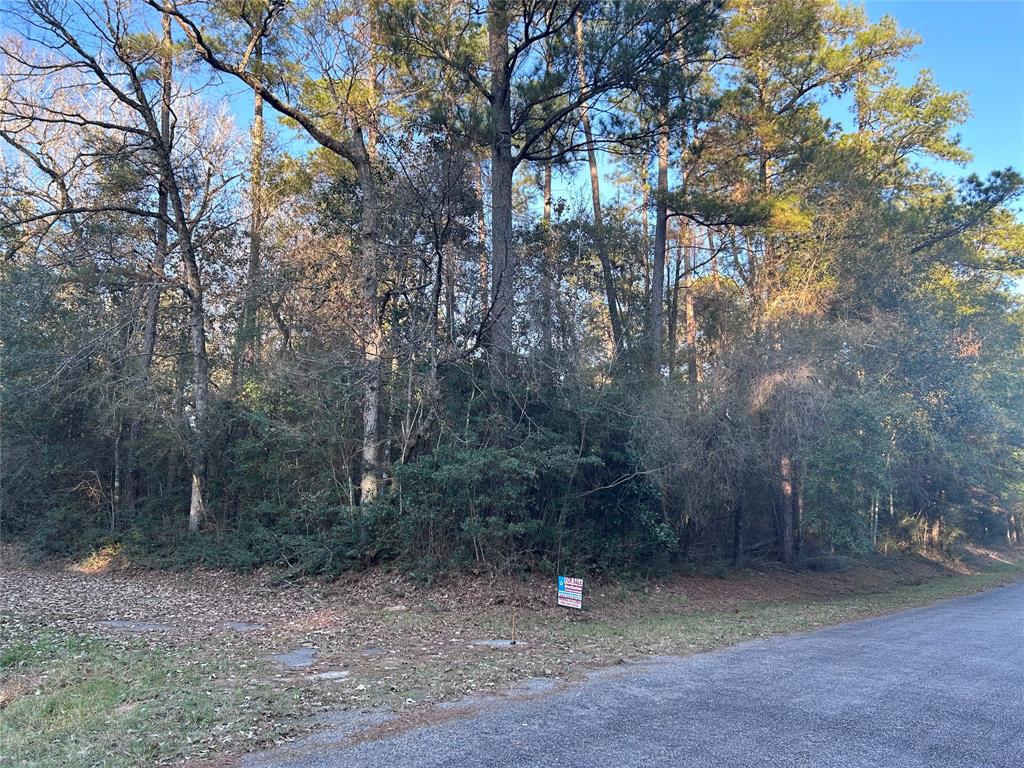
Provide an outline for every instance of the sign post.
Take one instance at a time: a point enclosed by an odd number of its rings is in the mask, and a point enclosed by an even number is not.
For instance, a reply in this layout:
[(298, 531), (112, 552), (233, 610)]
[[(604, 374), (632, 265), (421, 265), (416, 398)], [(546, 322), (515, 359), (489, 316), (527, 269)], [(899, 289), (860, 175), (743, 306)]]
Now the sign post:
[(558, 590), (557, 605), (577, 609), (582, 609), (583, 585), (583, 579), (563, 576), (558, 576)]

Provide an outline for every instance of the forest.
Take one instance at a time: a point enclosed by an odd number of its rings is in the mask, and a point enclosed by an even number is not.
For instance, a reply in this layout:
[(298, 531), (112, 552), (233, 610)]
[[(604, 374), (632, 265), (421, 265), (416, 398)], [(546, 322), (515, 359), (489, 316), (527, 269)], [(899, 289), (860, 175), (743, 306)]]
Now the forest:
[(921, 41), (888, 17), (874, 23), (860, 4), (814, 0), (2, 0), (0, 51), (0, 534), (39, 556), (75, 556), (113, 545), (140, 561), (329, 575), (389, 563), (426, 576), (443, 570), (643, 572), (758, 559), (810, 565), (831, 557), (925, 549), (950, 553), (963, 542), (1024, 544), (1024, 225), (1019, 206), (1024, 179), (1011, 168), (970, 175), (958, 128), (971, 114), (967, 93), (945, 91), (926, 69), (909, 81), (896, 73)]

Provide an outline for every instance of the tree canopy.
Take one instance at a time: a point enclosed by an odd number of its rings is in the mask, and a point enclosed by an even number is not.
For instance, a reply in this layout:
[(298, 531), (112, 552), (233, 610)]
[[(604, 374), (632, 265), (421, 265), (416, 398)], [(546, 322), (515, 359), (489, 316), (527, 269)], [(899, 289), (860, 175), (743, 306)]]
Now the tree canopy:
[[(1024, 544), (1024, 309), (1016, 284), (1024, 274), (1024, 225), (1015, 209), (1024, 181), (1012, 168), (957, 179), (935, 169), (971, 159), (956, 130), (971, 113), (966, 94), (944, 91), (927, 70), (905, 83), (895, 70), (920, 41), (887, 17), (873, 24), (859, 5), (828, 0), (488, 0), (299, 0), (106, 0), (86, 5), (40, 0), (5, 0), (9, 31), (0, 41), (0, 336), (4, 532), (45, 553), (72, 553), (114, 540), (143, 556), (246, 567), (269, 563), (318, 574), (391, 561), (414, 567), (656, 569), (699, 558), (777, 557), (787, 563), (828, 553), (952, 546), (957, 539)], [(846, 120), (829, 119), (836, 101), (851, 106)]]

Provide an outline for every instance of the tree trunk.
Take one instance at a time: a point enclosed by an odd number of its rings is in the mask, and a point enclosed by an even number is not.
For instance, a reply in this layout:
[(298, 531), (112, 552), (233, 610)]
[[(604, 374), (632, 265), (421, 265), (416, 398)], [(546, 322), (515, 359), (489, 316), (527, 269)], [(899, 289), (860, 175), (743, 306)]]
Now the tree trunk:
[[(179, 247), (182, 251), (185, 269), (190, 311), (190, 332), (192, 349), (195, 416), (192, 451), (192, 489), (189, 522), (189, 531), (197, 530), (205, 515), (204, 491), (207, 463), (209, 399), (209, 364), (206, 346), (204, 298), (199, 269), (191, 243), (191, 235), (186, 224), (178, 227)], [(184, 222), (184, 212), (178, 204), (175, 217)]]
[(369, 156), (361, 130), (355, 129), (356, 145), (361, 148), (356, 168), (362, 199), (360, 229), (362, 267), (363, 271), (362, 296), (364, 320), (363, 335), (365, 372), (364, 377), (362, 463), (360, 490), (361, 503), (371, 502), (378, 496), (380, 479), (380, 450), (379, 427), (380, 395), (383, 372), (383, 333), (378, 293), (379, 271), (377, 248), (378, 193)]
[(779, 514), (780, 552), (780, 559), (788, 565), (794, 562), (796, 553), (795, 538), (796, 503), (795, 499), (793, 469), (792, 460), (788, 455), (784, 455), (780, 462), (780, 481), (781, 501)]
[(652, 371), (657, 371), (660, 366), (664, 333), (663, 329), (664, 283), (667, 243), (667, 209), (669, 134), (666, 114), (663, 110), (658, 116), (658, 167), (655, 233), (650, 299), (648, 335), (649, 353), (649, 366)]
[(205, 472), (205, 466), (196, 468), (192, 475), (190, 508), (188, 530), (191, 532), (197, 532), (205, 516), (205, 508), (203, 498), (203, 482), (201, 478), (200, 472)]
[(457, 305), (456, 292), (456, 252), (454, 248), (448, 247), (439, 250), (439, 258), (444, 258), (445, 317), (446, 325), (446, 336), (449, 343), (454, 341), (456, 334)]
[[(184, 195), (178, 184), (174, 169), (172, 136), (164, 135), (163, 127), (151, 111), (144, 109), (139, 112), (146, 123), (158, 166), (158, 171), (165, 177), (167, 194), (178, 239), (177, 246), (181, 256), (183, 279), (181, 287), (189, 302), (189, 325), (193, 366), (193, 384), (194, 410), (190, 452), (193, 479), (190, 509), (189, 530), (197, 530), (205, 514), (204, 490), (207, 461), (210, 401), (209, 394), (209, 361), (206, 342), (204, 290)], [(139, 85), (139, 103), (146, 101)]]
[(511, 102), (508, 63), (509, 0), (493, 0), (490, 5), (488, 20), (489, 59), (491, 72), (490, 104), (492, 137), (491, 144), (491, 229), (492, 255), (491, 274), (492, 314), (490, 331), (488, 337), (490, 344), (502, 357), (510, 356), (513, 346), (513, 298), (518, 269), (513, 246), (512, 193), (514, 162), (512, 155)]
[(741, 504), (736, 503), (733, 509), (733, 565), (738, 567), (742, 563), (743, 555), (743, 513)]
[(650, 295), (650, 261), (649, 257), (651, 245), (649, 218), (649, 206), (650, 192), (649, 175), (646, 162), (643, 173), (643, 180), (640, 191), (640, 198), (637, 203), (641, 213), (641, 237), (643, 272), (644, 295)]
[[(377, 124), (373, 123), (369, 132), (359, 123), (352, 125), (350, 146), (361, 198), (360, 221), (360, 251), (362, 274), (363, 348), (365, 369), (364, 376), (362, 459), (360, 485), (360, 504), (371, 503), (378, 497), (385, 463), (390, 453), (390, 443), (385, 444), (383, 452), (380, 431), (384, 361), (385, 331), (379, 292), (381, 275), (378, 248), (379, 205), (380, 201), (373, 165), (377, 157)], [(370, 4), (366, 23), (360, 32), (365, 49), (370, 52), (367, 81), (372, 89), (371, 102), (375, 102), (379, 88), (374, 63), (376, 28), (375, 6)]]
[[(761, 265), (757, 266), (755, 249), (751, 247), (750, 254), (749, 277), (752, 298), (756, 312), (768, 308), (771, 302), (775, 287), (776, 265), (775, 248), (770, 234), (766, 233), (763, 236), (763, 261)], [(767, 198), (771, 191), (771, 184), (769, 176), (769, 158), (763, 154), (759, 160), (758, 169), (759, 184), (763, 195)], [(755, 322), (760, 324), (762, 318), (756, 317)]]
[[(166, 173), (161, 167), (158, 180), (157, 197), (157, 216), (155, 228), (155, 254), (149, 278), (151, 282), (146, 293), (145, 317), (140, 362), (143, 384), (148, 384), (151, 365), (156, 346), (159, 306), (168, 252), (168, 185)], [(170, 14), (164, 13), (162, 17), (163, 53), (161, 60), (161, 96), (160, 131), (163, 139), (169, 146), (172, 139), (170, 133), (170, 109), (172, 94), (172, 40)], [(138, 465), (137, 449), (142, 427), (142, 415), (137, 413), (133, 416), (130, 426), (126, 461), (128, 468), (125, 491), (125, 505), (129, 508), (136, 506), (140, 476)]]
[(930, 522), (929, 535), (929, 541), (931, 548), (937, 551), (941, 549), (941, 533), (942, 521), (941, 516), (935, 518)]
[(697, 384), (700, 379), (697, 356), (697, 326), (694, 307), (693, 287), (694, 255), (696, 247), (696, 240), (692, 231), (689, 238), (690, 242), (683, 245), (684, 263), (684, 293), (687, 359), (687, 377), (690, 384)]
[(542, 220), (543, 242), (540, 282), (541, 303), (538, 322), (541, 337), (540, 342), (542, 358), (548, 359), (552, 350), (552, 332), (554, 295), (553, 280), (553, 271), (554, 267), (552, 231), (552, 168), (549, 164), (544, 166)]
[(480, 316), (481, 325), (485, 327), (489, 324), (489, 317), (491, 312), (489, 290), (490, 271), (489, 266), (489, 255), (487, 251), (487, 241), (486, 220), (484, 208), (484, 189), (482, 161), (478, 161), (476, 165), (476, 182), (478, 197), (481, 205), (478, 216), (477, 225), (477, 233), (480, 250), (478, 265)]
[(113, 451), (112, 482), (112, 490), (110, 506), (110, 533), (113, 534), (115, 530), (115, 515), (120, 503), (121, 489), (120, 476), (121, 478), (121, 436), (123, 432), (123, 419), (119, 417), (114, 440)]
[[(188, 345), (186, 328), (183, 326), (178, 329), (175, 352), (173, 357), (174, 391), (171, 407), (172, 424), (175, 432), (181, 435), (184, 425), (184, 409), (185, 387), (187, 378), (184, 362), (188, 353), (187, 349)], [(178, 463), (179, 454), (173, 448), (168, 452), (167, 461), (167, 488), (172, 491), (177, 487), (180, 469)]]
[[(263, 160), (265, 137), (265, 129), (263, 111), (264, 105), (263, 98), (259, 91), (254, 91), (253, 120), (251, 128), (250, 193), (250, 237), (245, 292), (233, 353), (232, 368), (232, 389), (237, 389), (240, 377), (245, 368), (254, 364), (259, 355), (258, 305), (257, 298), (262, 270), (263, 182)], [(261, 37), (255, 46), (253, 57), (258, 68), (263, 60), (263, 43)]]
[(880, 504), (878, 494), (876, 493), (871, 496), (870, 503), (871, 526), (872, 536), (872, 546), (873, 552), (877, 550), (879, 515), (879, 510)]
[[(581, 120), (587, 147), (587, 151), (593, 207), (595, 244), (602, 271), (606, 301), (613, 343), (616, 351), (622, 350), (623, 334), (618, 305), (617, 291), (613, 269), (607, 246), (603, 224), (603, 212), (600, 193), (600, 179), (588, 106), (585, 102), (580, 109)], [(577, 14), (576, 25), (577, 59), (579, 87), (582, 92), (586, 87), (586, 76), (584, 54), (583, 18)]]
[[(146, 315), (141, 362), (143, 370), (148, 374), (156, 344), (158, 313), (164, 270), (168, 253), (168, 181), (165, 172), (161, 169), (158, 187), (155, 256), (152, 271), (152, 282), (147, 296)], [(165, 13), (162, 18), (164, 54), (161, 61), (161, 97), (160, 134), (169, 147), (172, 141), (170, 123), (172, 88), (172, 41), (170, 15)]]
[(668, 333), (667, 356), (668, 375), (670, 379), (674, 378), (678, 340), (679, 300), (680, 286), (683, 278), (680, 260), (680, 254), (684, 248), (683, 235), (683, 229), (679, 227), (676, 253), (670, 261), (672, 265), (669, 269), (669, 287), (667, 304), (668, 314)]
[(794, 541), (794, 553), (795, 557), (801, 556), (803, 549), (803, 530), (802, 523), (804, 515), (804, 499), (802, 491), (802, 483), (799, 474), (799, 469), (797, 466), (793, 472), (793, 519)]
[(194, 422), (191, 450), (192, 478), (192, 490), (190, 507), (189, 530), (197, 530), (205, 515), (204, 491), (207, 462), (209, 419), (209, 362), (206, 343), (204, 289), (181, 191), (178, 187), (171, 164), (169, 144), (161, 160), (164, 165), (169, 185), (169, 195), (174, 214), (175, 225), (184, 273), (184, 290), (189, 302), (189, 325), (193, 366)]
[(164, 177), (182, 264), (182, 290), (189, 302), (189, 325), (193, 366), (193, 390), (194, 404), (193, 425), (189, 449), (193, 480), (189, 525), (190, 530), (197, 530), (206, 512), (203, 497), (207, 462), (210, 401), (209, 394), (210, 379), (205, 327), (205, 309), (203, 283), (193, 239), (192, 226), (185, 205), (185, 196), (178, 184), (174, 166), (172, 136), (166, 135), (161, 120), (149, 107), (149, 102), (138, 78), (133, 78), (138, 113), (145, 123), (157, 170)]

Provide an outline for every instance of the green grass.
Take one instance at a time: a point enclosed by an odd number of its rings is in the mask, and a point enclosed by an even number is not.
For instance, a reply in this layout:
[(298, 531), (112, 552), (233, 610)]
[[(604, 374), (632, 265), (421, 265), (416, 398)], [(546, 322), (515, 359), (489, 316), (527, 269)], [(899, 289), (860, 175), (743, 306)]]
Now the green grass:
[(71, 635), (63, 635), (50, 631), (41, 631), (29, 640), (24, 640), (6, 645), (0, 652), (0, 670), (18, 670), (22, 671), (41, 666), (47, 662), (62, 655), (72, 654), (82, 651), (84, 644), (84, 639)]
[(979, 591), (1014, 581), (1024, 573), (1024, 563), (994, 563), (983, 572), (933, 579), (917, 585), (901, 586), (877, 592), (813, 601), (741, 604), (722, 611), (693, 610), (604, 621), (571, 623), (560, 629), (563, 635), (579, 643), (620, 644), (624, 647), (646, 653), (681, 653), (706, 650), (765, 636), (808, 631), (857, 619), (930, 604), (938, 600)]
[(269, 713), (280, 714), (289, 709), (288, 691), (246, 682), (232, 662), (191, 661), (188, 649), (162, 650), (135, 643), (117, 647), (97, 638), (69, 635), (61, 637), (44, 630), (29, 641), (9, 646), (4, 652), (4, 687), (13, 689), (12, 701), (0, 712), (0, 765), (67, 767), (101, 766), (115, 768), (178, 763), (184, 758), (236, 750), (239, 744), (276, 734), (261, 728)]

